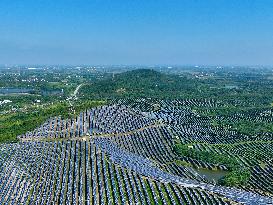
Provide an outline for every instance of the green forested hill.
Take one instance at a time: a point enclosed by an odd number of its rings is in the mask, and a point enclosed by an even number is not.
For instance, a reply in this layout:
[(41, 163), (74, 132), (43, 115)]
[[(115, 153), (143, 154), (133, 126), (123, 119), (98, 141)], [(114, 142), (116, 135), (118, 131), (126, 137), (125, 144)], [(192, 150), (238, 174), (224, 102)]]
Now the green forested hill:
[(169, 75), (152, 70), (148, 69), (137, 69), (139, 70), (128, 71), (120, 74), (116, 74), (110, 78), (102, 80), (92, 84), (88, 84), (82, 87), (80, 91), (81, 95), (87, 96), (93, 98), (99, 98), (128, 97), (154, 97), (161, 98), (190, 97), (193, 93), (197, 92), (197, 85), (194, 79), (188, 79), (185, 77), (180, 77), (172, 75)]

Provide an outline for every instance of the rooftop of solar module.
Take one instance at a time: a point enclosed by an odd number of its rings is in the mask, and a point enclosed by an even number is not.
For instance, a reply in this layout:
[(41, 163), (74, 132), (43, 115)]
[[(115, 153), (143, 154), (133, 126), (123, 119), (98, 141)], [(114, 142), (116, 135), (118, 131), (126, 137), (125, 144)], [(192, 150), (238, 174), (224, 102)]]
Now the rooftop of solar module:
[[(161, 101), (158, 103), (161, 109), (146, 111), (144, 112), (140, 109), (133, 108), (129, 105), (125, 105), (123, 101), (113, 102), (113, 104), (108, 106), (103, 106), (80, 113), (78, 117), (74, 119), (67, 119), (55, 118), (51, 119), (41, 127), (19, 139), (24, 143), (34, 143), (40, 140), (45, 143), (49, 142), (53, 139), (64, 145), (68, 143), (72, 147), (76, 145), (77, 149), (86, 150), (81, 144), (91, 143), (96, 145), (95, 149), (101, 153), (111, 162), (123, 169), (130, 170), (142, 176), (167, 184), (172, 183), (180, 187), (204, 190), (224, 197), (230, 200), (250, 204), (266, 204), (273, 200), (271, 196), (266, 194), (266, 188), (263, 192), (257, 191), (252, 192), (253, 189), (245, 187), (233, 188), (217, 185), (200, 174), (199, 172), (188, 165), (202, 167), (205, 169), (213, 169), (228, 170), (228, 166), (211, 164), (211, 162), (199, 161), (193, 158), (189, 158), (185, 157), (181, 158), (173, 151), (173, 147), (177, 140), (186, 143), (197, 143), (187, 146), (191, 149), (205, 150), (209, 149), (213, 153), (217, 153), (222, 152), (221, 147), (206, 147), (208, 142), (218, 146), (218, 142), (222, 142), (226, 141), (226, 146), (235, 146), (231, 143), (238, 143), (246, 137), (233, 131), (216, 130), (209, 126), (208, 119), (200, 116), (187, 107), (185, 105), (193, 103), (207, 104), (207, 106), (220, 106), (211, 101), (186, 101)], [(252, 173), (261, 172), (257, 167), (253, 167)], [(255, 179), (251, 179), (254, 186), (260, 186)], [(176, 164), (177, 159), (187, 162), (183, 164)], [(69, 156), (71, 151), (67, 151), (61, 156)], [(184, 105), (179, 108), (178, 109), (177, 103)], [(81, 140), (80, 147), (76, 142)], [(114, 130), (117, 125), (121, 129)], [(232, 156), (232, 152), (225, 153)], [(53, 132), (56, 135), (48, 135)], [(268, 139), (265, 135), (262, 139)], [(264, 170), (265, 174), (269, 171)], [(44, 132), (48, 134), (41, 135)], [(51, 128), (51, 132), (47, 131)], [(269, 152), (272, 151), (269, 147)], [(48, 160), (43, 161), (48, 163)], [(170, 107), (174, 104), (173, 108)]]

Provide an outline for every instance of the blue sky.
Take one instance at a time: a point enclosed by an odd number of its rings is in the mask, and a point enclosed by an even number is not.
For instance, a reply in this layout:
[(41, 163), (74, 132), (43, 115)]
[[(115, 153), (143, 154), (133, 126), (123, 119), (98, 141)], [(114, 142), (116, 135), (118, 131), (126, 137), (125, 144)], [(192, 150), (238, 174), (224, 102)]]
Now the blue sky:
[(180, 64), (185, 65), (189, 64), (224, 65), (273, 65), (273, 4), (271, 0), (99, 0), (0, 0), (0, 64), (150, 64)]

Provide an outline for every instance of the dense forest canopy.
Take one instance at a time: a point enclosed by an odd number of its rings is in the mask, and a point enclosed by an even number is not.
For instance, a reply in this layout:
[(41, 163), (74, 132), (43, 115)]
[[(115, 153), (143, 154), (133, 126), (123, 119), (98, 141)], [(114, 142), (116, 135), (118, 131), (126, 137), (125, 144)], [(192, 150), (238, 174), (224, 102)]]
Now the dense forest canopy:
[(127, 97), (153, 97), (157, 98), (176, 97), (190, 96), (194, 89), (196, 93), (196, 84), (194, 80), (189, 80), (185, 77), (180, 77), (173, 75), (167, 75), (153, 70), (145, 69), (140, 69), (117, 74), (113, 74), (111, 78), (104, 79), (100, 81), (90, 84), (85, 85), (81, 90), (81, 94), (87, 96), (95, 98), (104, 98)]

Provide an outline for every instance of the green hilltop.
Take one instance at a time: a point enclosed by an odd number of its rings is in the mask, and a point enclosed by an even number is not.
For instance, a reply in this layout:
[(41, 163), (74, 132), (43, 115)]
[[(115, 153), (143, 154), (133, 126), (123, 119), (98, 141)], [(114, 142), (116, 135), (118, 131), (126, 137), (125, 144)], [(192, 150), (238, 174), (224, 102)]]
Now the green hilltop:
[(197, 91), (194, 79), (187, 79), (185, 76), (181, 77), (165, 74), (154, 70), (148, 69), (136, 69), (138, 70), (129, 71), (122, 73), (114, 75), (106, 79), (104, 79), (94, 83), (88, 84), (82, 87), (80, 93), (82, 95), (97, 99), (105, 98), (134, 97), (145, 97), (162, 98), (189, 97)]

